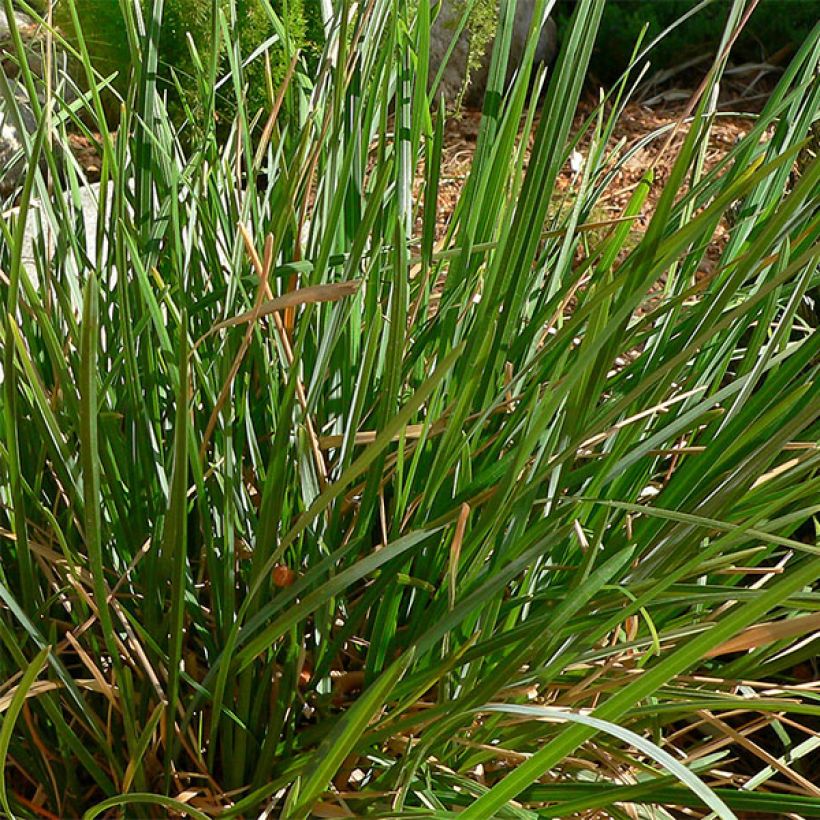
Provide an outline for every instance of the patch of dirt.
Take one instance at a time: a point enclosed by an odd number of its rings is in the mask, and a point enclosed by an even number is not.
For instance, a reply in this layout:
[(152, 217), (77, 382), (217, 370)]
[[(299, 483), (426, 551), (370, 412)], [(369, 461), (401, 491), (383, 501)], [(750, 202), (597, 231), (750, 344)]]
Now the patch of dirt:
[(84, 135), (76, 134), (69, 135), (69, 142), (71, 150), (80, 165), (83, 169), (89, 182), (97, 182), (100, 178), (100, 169), (101, 161), (95, 144)]
[[(655, 169), (655, 182), (648, 196), (644, 210), (647, 215), (652, 213), (686, 134), (687, 129), (685, 123), (668, 143), (666, 133), (641, 148), (624, 163), (600, 201), (603, 210), (602, 219), (619, 217), (633, 192), (649, 166)], [(467, 110), (458, 118), (450, 119), (446, 130), (439, 200), (438, 239), (443, 237), (469, 172), (476, 144), (481, 113)], [(625, 109), (617, 124), (609, 147), (613, 148), (621, 140), (625, 141), (624, 151), (627, 152), (650, 134), (675, 125), (686, 113), (686, 100), (653, 107), (631, 102)], [(710, 171), (752, 127), (752, 118), (746, 114), (722, 115), (715, 118), (705, 159), (704, 170)], [(570, 190), (576, 182), (577, 172), (568, 161), (555, 184), (561, 193)], [(577, 134), (594, 108), (594, 101), (586, 101), (581, 104), (572, 132)], [(711, 260), (716, 261), (725, 238), (725, 225), (708, 253)], [(590, 140), (586, 135), (577, 148), (582, 156), (587, 152)]]

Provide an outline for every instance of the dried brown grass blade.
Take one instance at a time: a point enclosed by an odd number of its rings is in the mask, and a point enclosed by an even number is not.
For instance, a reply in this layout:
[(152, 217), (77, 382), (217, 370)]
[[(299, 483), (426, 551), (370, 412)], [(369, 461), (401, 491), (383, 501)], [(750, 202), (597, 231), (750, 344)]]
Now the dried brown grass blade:
[(467, 523), (471, 509), (468, 503), (462, 503), (459, 514), (451, 546), (448, 573), (449, 577), (448, 592), (449, 605), (451, 610), (455, 608), (459, 560)]
[(696, 713), (736, 743), (753, 754), (769, 766), (782, 774), (802, 789), (805, 793), (814, 797), (820, 797), (820, 789), (800, 774), (774, 757), (755, 742), (730, 726), (707, 710), (700, 710)]
[(805, 636), (820, 629), (820, 614), (814, 614), (801, 617), (778, 621), (758, 624), (748, 628), (735, 637), (711, 650), (706, 657), (714, 657), (725, 654), (755, 649), (781, 640)]
[[(63, 682), (57, 681), (40, 680), (34, 683), (29, 689), (26, 695), (27, 700), (48, 692), (62, 690), (64, 686)], [(95, 679), (87, 679), (75, 678), (75, 682), (78, 688), (85, 689), (92, 692), (105, 693), (111, 686), (106, 683), (103, 689)], [(8, 709), (11, 702), (17, 689), (16, 686), (0, 696), (0, 715)]]
[(198, 341), (197, 345), (210, 336), (224, 329), (242, 324), (252, 322), (269, 315), (289, 308), (307, 304), (339, 301), (356, 293), (361, 284), (361, 280), (350, 281), (311, 286), (294, 290), (262, 303), (257, 307), (216, 324)]

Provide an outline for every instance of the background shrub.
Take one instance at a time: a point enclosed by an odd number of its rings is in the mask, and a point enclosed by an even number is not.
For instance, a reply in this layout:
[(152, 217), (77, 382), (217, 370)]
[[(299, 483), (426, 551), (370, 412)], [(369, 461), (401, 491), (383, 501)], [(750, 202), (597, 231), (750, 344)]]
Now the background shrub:
[[(681, 16), (695, 7), (699, 0), (618, 0), (606, 4), (601, 23), (601, 34), (591, 61), (591, 71), (599, 80), (612, 82), (618, 77), (626, 66), (642, 27), (648, 22), (647, 43)], [(733, 49), (733, 62), (760, 61), (772, 58), (784, 48), (797, 48), (806, 39), (817, 19), (817, 3), (813, 0), (761, 0)], [(725, 0), (717, 0), (678, 27), (657, 45), (652, 54), (652, 65), (655, 70), (673, 67), (700, 55), (713, 52), (720, 38), (729, 5)], [(556, 14), (560, 29), (565, 29), (576, 0), (559, 0)]]
[[(173, 102), (177, 97), (173, 77), (176, 73), (182, 86), (186, 87), (186, 79), (194, 74), (188, 39), (189, 33), (204, 64), (212, 57), (213, 0), (165, 0), (159, 54), (160, 87), (165, 87)], [(121, 7), (117, 0), (73, 0), (91, 58), (97, 70), (105, 76), (117, 72), (116, 90), (124, 94), (131, 68), (131, 59)], [(243, 61), (247, 59), (259, 46), (276, 33), (262, 0), (219, 0), (228, 20), (233, 20)], [(318, 0), (307, 0), (311, 12), (305, 13), (303, 0), (272, 0), (271, 6), (284, 23), (292, 42), (301, 47), (305, 44), (306, 19), (311, 21), (310, 35), (317, 38), (322, 33)], [(248, 110), (254, 113), (267, 104), (270, 94), (265, 56), (259, 54), (246, 68), (244, 78), (248, 89), (247, 100)], [(276, 88), (283, 78), (287, 69), (285, 51), (281, 44), (275, 43), (269, 50), (271, 87)], [(57, 24), (71, 36), (73, 32), (68, 0), (60, 0), (57, 11)], [(224, 51), (220, 56), (220, 74), (227, 70), (227, 60)], [(151, 0), (142, 0), (143, 14), (150, 14)], [(221, 113), (226, 119), (230, 112), (224, 109)], [(224, 107), (231, 105), (223, 100)]]

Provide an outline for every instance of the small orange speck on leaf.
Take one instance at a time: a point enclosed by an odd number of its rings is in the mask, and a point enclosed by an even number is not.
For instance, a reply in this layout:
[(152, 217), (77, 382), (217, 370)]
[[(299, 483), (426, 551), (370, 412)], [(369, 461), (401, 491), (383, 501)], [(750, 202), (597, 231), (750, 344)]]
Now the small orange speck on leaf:
[(274, 585), (278, 588), (283, 588), (291, 586), (297, 577), (294, 571), (285, 565), (280, 564), (275, 566), (272, 572), (272, 580)]

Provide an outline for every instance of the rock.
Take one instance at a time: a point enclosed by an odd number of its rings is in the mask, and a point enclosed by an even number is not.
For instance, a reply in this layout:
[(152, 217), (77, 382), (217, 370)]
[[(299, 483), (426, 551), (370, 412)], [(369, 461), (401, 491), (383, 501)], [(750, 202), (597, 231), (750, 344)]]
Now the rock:
[[(18, 186), (26, 168), (26, 162), (22, 153), (23, 143), (21, 128), (30, 136), (35, 135), (37, 124), (30, 98), (19, 74), (18, 57), (12, 40), (9, 19), (4, 9), (0, 5), (0, 70), (4, 76), (0, 78), (0, 197), (5, 197), (14, 192)], [(14, 20), (21, 36), (27, 63), (34, 77), (35, 89), (40, 107), (45, 104), (45, 84), (42, 78), (43, 62), (42, 58), (44, 42), (42, 28), (30, 18), (19, 12), (14, 12)], [(57, 106), (70, 103), (78, 99), (72, 85), (67, 82), (67, 55), (57, 48), (51, 56), (55, 72), (54, 97)], [(59, 161), (63, 152), (58, 142), (54, 141), (51, 147)], [(45, 173), (48, 164), (41, 156), (41, 167)]]
[[(27, 57), (30, 68), (37, 74), (41, 73), (42, 63), (39, 49), (35, 47), (38, 36), (39, 27), (31, 18), (20, 12), (14, 11), (14, 19), (27, 53)], [(14, 44), (11, 33), (10, 22), (4, 7), (0, 3), (0, 65), (7, 76), (12, 77), (17, 76), (17, 64)]]
[[(442, 62), (463, 14), (464, 4), (455, 0), (441, 0), (442, 6), (432, 26), (430, 49), (431, 73), (434, 77)], [(466, 26), (457, 42), (443, 75), (439, 91), (451, 103), (457, 100), (463, 89), (470, 48), (470, 34)], [(510, 48), (507, 82), (511, 80), (522, 60), (534, 7), (536, 0), (518, 0), (517, 11)], [(493, 42), (491, 38), (480, 61), (480, 66), (472, 71), (468, 87), (464, 95), (464, 102), (469, 105), (481, 105), (486, 89), (492, 53)], [(557, 32), (554, 20), (548, 19), (542, 28), (541, 35), (536, 48), (535, 63), (550, 63), (555, 56), (557, 48)]]
[[(0, 88), (0, 114), (0, 196), (6, 197), (17, 188), (25, 171), (26, 161), (22, 152), (23, 142), (19, 129), (20, 125), (32, 136), (36, 130), (36, 121), (32, 111), (27, 102), (25, 93), (19, 83), (13, 79), (8, 81), (8, 88)], [(19, 121), (13, 110), (12, 102), (16, 102)]]
[[(78, 233), (79, 244), (84, 245), (89, 257), (93, 259), (96, 253), (96, 233), (100, 210), (100, 186), (96, 182), (79, 188), (80, 201), (79, 205), (82, 212), (82, 219), (84, 230)], [(43, 228), (37, 212), (43, 207), (37, 198), (33, 198), (28, 212), (23, 242), (22, 261), (32, 277), (36, 276), (37, 266), (35, 260), (38, 254), (38, 240), (43, 232)], [(104, 213), (106, 218), (110, 215), (111, 201), (111, 189), (105, 206)], [(76, 231), (79, 221), (71, 223), (70, 230)], [(66, 196), (62, 192), (54, 196)]]
[[(20, 125), (29, 133), (33, 133), (36, 128), (35, 118), (27, 102), (25, 93), (21, 85), (13, 78), (17, 71), (11, 56), (14, 50), (12, 40), (10, 22), (4, 7), (0, 7), (0, 67), (7, 76), (8, 88), (4, 88), (0, 80), (0, 196), (6, 196), (16, 188), (25, 169), (25, 161), (21, 153), (23, 144), (19, 129)], [(20, 12), (14, 11), (14, 20), (26, 43), (36, 27), (30, 18)], [(19, 121), (13, 111), (12, 100), (16, 101), (19, 114)]]
[[(11, 40), (10, 23), (4, 6), (0, 6), (0, 48), (4, 48)], [(26, 15), (18, 11), (14, 11), (14, 18), (17, 24), (18, 29), (22, 30), (26, 30), (35, 24), (33, 20)]]

